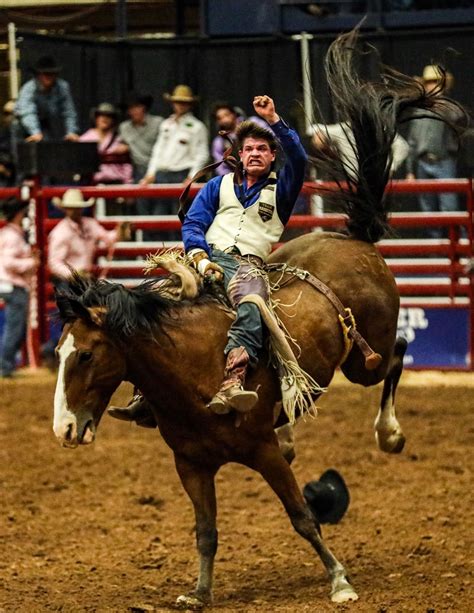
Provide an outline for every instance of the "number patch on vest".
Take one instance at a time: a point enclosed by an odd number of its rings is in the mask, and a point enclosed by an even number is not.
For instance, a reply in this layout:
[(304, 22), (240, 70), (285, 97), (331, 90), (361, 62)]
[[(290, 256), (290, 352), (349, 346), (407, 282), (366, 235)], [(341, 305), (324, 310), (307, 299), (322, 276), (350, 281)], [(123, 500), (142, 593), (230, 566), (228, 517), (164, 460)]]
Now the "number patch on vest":
[(263, 222), (266, 222), (272, 219), (274, 210), (276, 208), (271, 204), (270, 204), (260, 201), (259, 203), (258, 212)]

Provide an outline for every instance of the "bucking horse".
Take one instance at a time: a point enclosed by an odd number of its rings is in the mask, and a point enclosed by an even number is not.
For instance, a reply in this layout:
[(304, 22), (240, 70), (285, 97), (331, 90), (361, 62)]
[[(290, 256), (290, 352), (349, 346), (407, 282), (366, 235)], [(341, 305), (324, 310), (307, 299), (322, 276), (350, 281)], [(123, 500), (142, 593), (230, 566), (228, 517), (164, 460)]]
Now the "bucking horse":
[[(281, 387), (277, 372), (265, 354), (247, 379), (246, 388), (258, 391), (259, 403), (236, 425), (236, 414), (216, 415), (206, 406), (219, 388), (224, 367), (224, 349), (232, 314), (206, 288), (200, 290), (192, 273), (178, 270), (182, 286), (180, 301), (164, 290), (162, 281), (148, 280), (132, 290), (106, 281), (72, 280), (69, 291), (56, 296), (64, 327), (58, 347), (59, 367), (54, 402), (54, 432), (64, 447), (92, 444), (100, 421), (112, 395), (122, 381), (132, 382), (150, 403), (161, 435), (174, 453), (176, 469), (195, 510), (199, 573), (195, 589), (178, 597), (177, 605), (183, 608), (203, 608), (212, 601), (213, 566), (217, 547), (215, 477), (220, 467), (229, 462), (238, 462), (260, 473), (283, 504), (295, 530), (314, 547), (330, 577), (332, 602), (341, 603), (359, 598), (344, 567), (327, 546), (280, 446), (275, 429), (289, 420), (281, 408)], [(317, 154), (315, 163), (336, 180), (338, 187), (326, 195), (339, 203), (347, 217), (345, 233), (313, 232), (290, 241), (273, 253), (268, 263), (282, 265), (269, 275), (279, 279), (273, 297), (278, 304), (292, 306), (280, 309), (281, 325), (296, 345), (299, 365), (323, 390), (329, 385), (338, 366), (351, 382), (369, 387), (383, 381), (381, 401), (375, 423), (375, 436), (380, 449), (391, 454), (401, 452), (405, 439), (395, 414), (394, 398), (403, 363), (406, 342), (396, 338), (399, 297), (394, 278), (375, 245), (388, 230), (388, 211), (383, 192), (389, 179), (391, 145), (398, 125), (412, 109), (434, 109), (442, 102), (426, 92), (417, 81), (384, 67), (379, 80), (363, 80), (355, 68), (354, 51), (356, 32), (339, 37), (330, 47), (324, 64), (335, 108), (352, 133), (358, 168), (347, 169), (334, 146)], [(377, 355), (377, 360), (369, 365), (366, 357)], [(319, 289), (307, 279), (319, 280)]]

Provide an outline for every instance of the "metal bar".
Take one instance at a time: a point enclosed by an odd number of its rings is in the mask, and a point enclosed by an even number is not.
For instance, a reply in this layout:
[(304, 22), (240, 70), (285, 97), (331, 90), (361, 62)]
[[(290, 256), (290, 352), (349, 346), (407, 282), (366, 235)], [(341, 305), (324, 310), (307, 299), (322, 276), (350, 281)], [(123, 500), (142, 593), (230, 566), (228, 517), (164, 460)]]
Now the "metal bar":
[(18, 99), (19, 85), (17, 62), (16, 32), (16, 27), (14, 23), (10, 22), (8, 25), (8, 48), (9, 70), (9, 82), (10, 98), (14, 100)]

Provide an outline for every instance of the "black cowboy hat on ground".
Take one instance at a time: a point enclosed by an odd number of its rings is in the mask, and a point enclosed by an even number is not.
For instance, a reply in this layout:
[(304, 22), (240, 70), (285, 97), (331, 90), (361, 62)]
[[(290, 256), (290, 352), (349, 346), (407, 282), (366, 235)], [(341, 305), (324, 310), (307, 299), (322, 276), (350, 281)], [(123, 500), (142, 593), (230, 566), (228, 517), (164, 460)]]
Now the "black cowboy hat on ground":
[(127, 108), (133, 106), (142, 105), (148, 110), (150, 109), (153, 103), (153, 97), (150, 95), (135, 91), (131, 91), (126, 95), (124, 106)]
[(28, 201), (23, 201), (13, 197), (3, 201), (0, 205), (0, 209), (3, 215), (8, 222), (12, 220), (16, 215), (19, 212), (27, 208), (28, 206)]
[(329, 469), (321, 475), (320, 480), (315, 480), (306, 484), (303, 490), (303, 494), (306, 501), (318, 523), (322, 524), (329, 523), (334, 524), (339, 522), (344, 515), (349, 505), (350, 497), (348, 489), (341, 475), (335, 469)]
[(63, 67), (59, 66), (54, 58), (50, 56), (41, 56), (37, 61), (33, 68), (35, 73), (56, 74), (60, 72)]

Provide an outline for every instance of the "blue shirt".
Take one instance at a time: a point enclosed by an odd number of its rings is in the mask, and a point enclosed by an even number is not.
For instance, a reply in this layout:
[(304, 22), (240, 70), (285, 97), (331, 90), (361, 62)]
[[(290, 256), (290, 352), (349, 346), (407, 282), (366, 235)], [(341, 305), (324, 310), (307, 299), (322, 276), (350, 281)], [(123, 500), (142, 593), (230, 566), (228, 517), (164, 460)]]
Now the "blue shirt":
[[(284, 121), (280, 121), (270, 126), (280, 143), (285, 155), (285, 164), (278, 174), (276, 189), (276, 199), (278, 215), (283, 225), (287, 223), (304, 181), (305, 169), (307, 156), (296, 132), (290, 128)], [(186, 252), (192, 249), (199, 248), (205, 250), (209, 255), (210, 249), (205, 238), (206, 233), (215, 218), (219, 205), (220, 188), (222, 177), (214, 177), (199, 192), (193, 202), (185, 218), (182, 229), (182, 236)], [(247, 189), (247, 182), (245, 178), (243, 184), (234, 186), (235, 193), (245, 209), (257, 201), (262, 188), (266, 183), (267, 175), (251, 187)]]
[[(15, 108), (15, 114), (18, 118), (23, 128), (29, 135), (41, 133), (48, 137), (62, 137), (70, 133), (78, 133), (77, 115), (71, 94), (69, 84), (64, 80), (58, 78), (50, 90), (42, 90), (41, 86), (35, 78), (26, 82), (20, 90), (18, 99)], [(63, 122), (63, 126), (58, 126), (58, 120)]]

